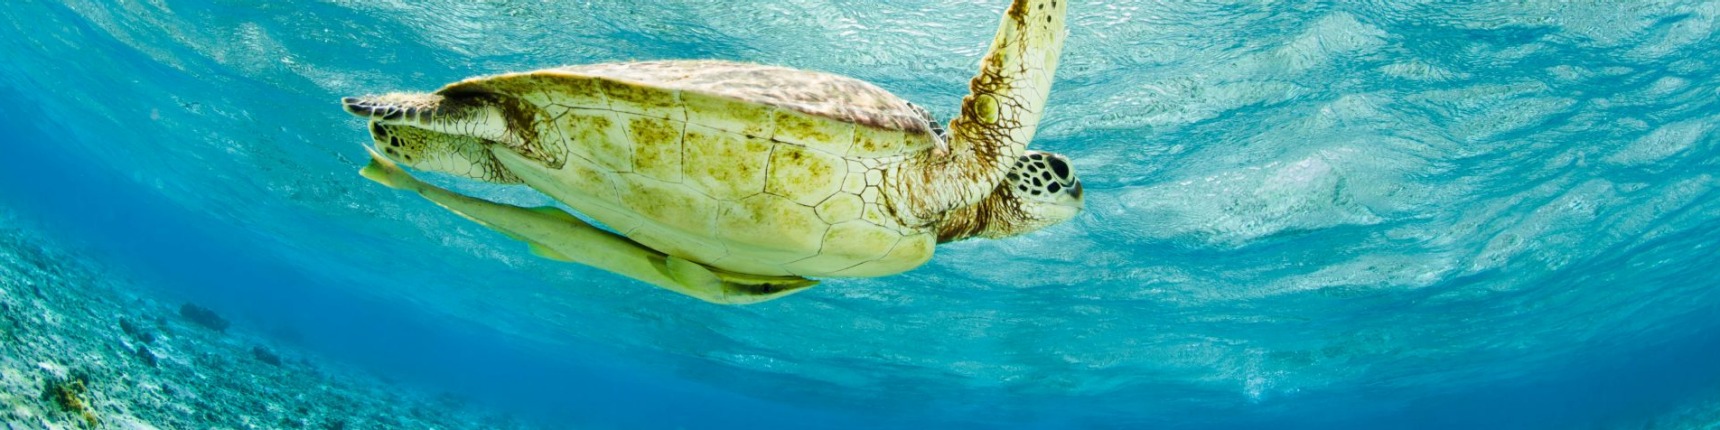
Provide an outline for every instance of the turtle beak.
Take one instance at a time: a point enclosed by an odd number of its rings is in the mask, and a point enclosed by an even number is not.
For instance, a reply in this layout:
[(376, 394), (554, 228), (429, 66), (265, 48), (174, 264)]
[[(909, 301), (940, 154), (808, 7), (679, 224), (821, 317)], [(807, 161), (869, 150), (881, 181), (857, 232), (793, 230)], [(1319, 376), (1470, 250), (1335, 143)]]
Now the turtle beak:
[(1059, 199), (1059, 204), (1073, 209), (1077, 212), (1084, 210), (1084, 190), (1081, 183), (1078, 180), (1066, 188), (1066, 198)]

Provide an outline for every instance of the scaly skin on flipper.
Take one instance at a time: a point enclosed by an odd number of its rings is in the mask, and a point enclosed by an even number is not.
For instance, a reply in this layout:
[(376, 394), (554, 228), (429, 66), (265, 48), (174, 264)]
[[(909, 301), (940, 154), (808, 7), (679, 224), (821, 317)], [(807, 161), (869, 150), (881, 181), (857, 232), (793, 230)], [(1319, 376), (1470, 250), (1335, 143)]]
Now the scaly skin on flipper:
[(961, 113), (949, 125), (951, 157), (921, 157), (897, 170), (888, 178), (890, 198), (909, 209), (905, 221), (940, 222), (948, 211), (972, 205), (992, 194), (1010, 168), (1026, 150), (1035, 133), (1045, 107), (1066, 34), (1065, 23), (1067, 0), (1014, 0), (1005, 13), (998, 31), (977, 75), (970, 82), (970, 94), (963, 99)]
[(555, 208), (526, 208), (492, 202), (456, 193), (418, 180), (390, 161), (372, 152), (372, 162), (360, 172), (364, 177), (393, 188), (412, 191), (461, 216), (528, 244), (533, 253), (547, 258), (586, 265), (626, 276), (706, 301), (721, 304), (750, 304), (776, 299), (805, 289), (818, 283), (804, 278), (764, 277), (718, 271), (643, 247), (623, 237), (601, 230)]

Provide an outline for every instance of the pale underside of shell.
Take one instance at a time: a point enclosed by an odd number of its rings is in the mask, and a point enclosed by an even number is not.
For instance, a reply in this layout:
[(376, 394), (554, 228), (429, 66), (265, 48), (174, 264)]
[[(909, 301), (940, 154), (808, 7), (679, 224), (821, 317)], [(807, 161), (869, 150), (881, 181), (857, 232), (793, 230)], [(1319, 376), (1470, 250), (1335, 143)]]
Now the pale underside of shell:
[(497, 158), (524, 182), (647, 247), (729, 271), (763, 275), (834, 276), (885, 276), (915, 268), (931, 258), (936, 237), (923, 226), (903, 226), (881, 191), (891, 168), (934, 148), (927, 121), (905, 101), (869, 83), (834, 75), (776, 67), (709, 61), (666, 61), (592, 65), (477, 78), (448, 86), (441, 93), (476, 91), (509, 96), (522, 103), (524, 117), (509, 122), (527, 127), (524, 146), (493, 146)]

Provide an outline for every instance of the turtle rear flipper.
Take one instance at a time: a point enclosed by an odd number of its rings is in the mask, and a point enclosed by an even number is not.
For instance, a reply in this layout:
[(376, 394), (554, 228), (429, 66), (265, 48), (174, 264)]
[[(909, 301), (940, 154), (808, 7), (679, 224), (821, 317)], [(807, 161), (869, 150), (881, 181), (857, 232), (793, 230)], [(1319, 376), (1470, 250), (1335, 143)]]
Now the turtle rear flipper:
[(798, 277), (763, 276), (734, 273), (711, 268), (691, 261), (672, 256), (667, 256), (665, 262), (668, 273), (689, 290), (682, 293), (710, 302), (722, 304), (752, 304), (777, 299), (800, 291), (818, 284), (819, 281)]
[(533, 254), (549, 259), (577, 263), (629, 277), (708, 302), (724, 304), (747, 304), (767, 301), (797, 292), (818, 283), (805, 278), (749, 275), (717, 271), (643, 246), (624, 237), (595, 227), (557, 208), (550, 207), (528, 208), (492, 202), (464, 195), (420, 181), (396, 165), (372, 152), (372, 163), (360, 172), (365, 177), (393, 188), (413, 191), (444, 208), (514, 239), (527, 243)]
[(382, 157), (374, 151), (367, 149), (371, 159), (369, 164), (360, 170), (360, 175), (365, 178), (391, 188), (413, 190), (419, 182), (390, 160)]

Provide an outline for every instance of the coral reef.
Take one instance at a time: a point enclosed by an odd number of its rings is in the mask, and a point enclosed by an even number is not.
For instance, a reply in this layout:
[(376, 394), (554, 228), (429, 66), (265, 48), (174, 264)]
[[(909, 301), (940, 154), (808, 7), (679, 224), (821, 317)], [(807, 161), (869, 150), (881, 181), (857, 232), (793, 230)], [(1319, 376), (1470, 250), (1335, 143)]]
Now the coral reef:
[(51, 378), (45, 381), (42, 396), (44, 400), (50, 401), (57, 405), (64, 411), (81, 417), (88, 426), (95, 427), (100, 423), (84, 398), (88, 392), (87, 378), (79, 373), (66, 378)]
[[(322, 359), (315, 353), (291, 349), (266, 334), (246, 330), (251, 324), (234, 324), (197, 305), (170, 306), (147, 293), (156, 289), (128, 283), (84, 254), (62, 248), (31, 230), (13, 228), (16, 221), (0, 206), (0, 429), (371, 429), (400, 428), (431, 429), (524, 429), (526, 425), (471, 406), (453, 406), (438, 402), (433, 394), (382, 382), (374, 371)], [(294, 357), (289, 366), (282, 356)]]

